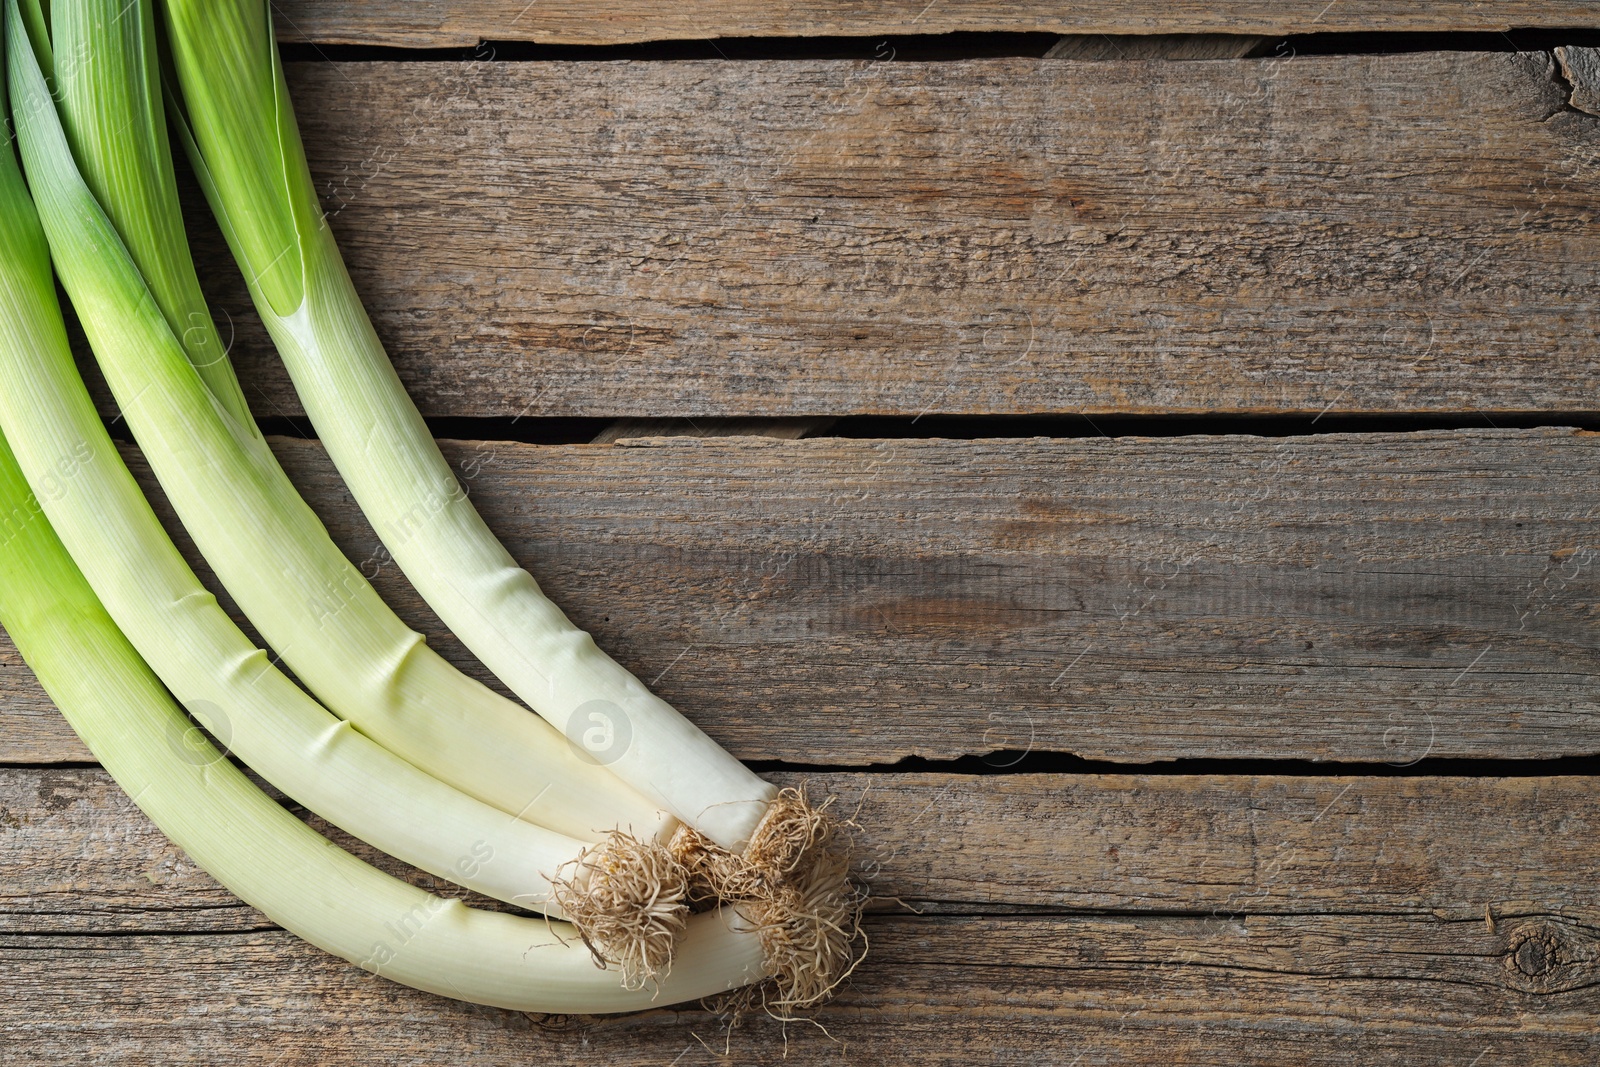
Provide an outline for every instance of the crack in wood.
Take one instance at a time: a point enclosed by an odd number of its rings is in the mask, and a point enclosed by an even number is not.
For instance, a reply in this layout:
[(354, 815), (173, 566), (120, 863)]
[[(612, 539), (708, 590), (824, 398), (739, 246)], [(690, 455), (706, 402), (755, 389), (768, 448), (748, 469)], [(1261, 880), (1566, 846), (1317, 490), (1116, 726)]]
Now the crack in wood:
[(1553, 53), (1556, 64), (1555, 76), (1565, 91), (1567, 107), (1571, 110), (1590, 116), (1600, 116), (1600, 49), (1586, 47), (1562, 46), (1556, 48)]

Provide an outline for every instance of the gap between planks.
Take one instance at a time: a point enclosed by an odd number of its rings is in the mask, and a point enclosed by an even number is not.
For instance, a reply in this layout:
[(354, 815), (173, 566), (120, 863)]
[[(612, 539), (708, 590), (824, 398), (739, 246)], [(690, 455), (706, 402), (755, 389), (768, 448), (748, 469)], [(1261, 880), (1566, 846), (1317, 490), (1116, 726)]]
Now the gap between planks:
[(1221, 4), (1196, 0), (1086, 0), (1071, 4), (1042, 0), (979, 3), (942, 0), (819, 0), (813, 3), (719, 0), (675, 5), (622, 0), (422, 0), (401, 5), (358, 3), (350, 0), (287, 0), (274, 6), (279, 39), (286, 42), (377, 44), (412, 48), (475, 47), (483, 40), (595, 45), (733, 37), (881, 36), (983, 32), (1020, 32), (1101, 35), (1241, 34), (1275, 36), (1316, 32), (1491, 32), (1522, 28), (1570, 28), (1600, 25), (1600, 4), (1567, 0), (1495, 0), (1470, 4), (1431, 2), (1398, 5), (1380, 0), (1230, 0)]

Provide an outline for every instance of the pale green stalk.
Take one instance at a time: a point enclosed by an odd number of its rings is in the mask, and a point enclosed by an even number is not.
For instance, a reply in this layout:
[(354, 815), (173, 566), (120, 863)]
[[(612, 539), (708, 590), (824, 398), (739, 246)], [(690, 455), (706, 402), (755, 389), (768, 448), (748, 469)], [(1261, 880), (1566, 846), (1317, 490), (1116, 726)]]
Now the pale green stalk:
[[(115, 780), (166, 835), (231, 892), (307, 942), (389, 979), (434, 993), (518, 1011), (558, 1013), (595, 1013), (639, 1010), (702, 998), (762, 978), (760, 941), (731, 910), (694, 916), (679, 947), (671, 974), (647, 989), (620, 989), (617, 972), (597, 969), (570, 926), (468, 908), (458, 900), (439, 898), (381, 872), (326, 840), (257, 788), (207, 741), (197, 741), (189, 722), (105, 611), (42, 515), (5, 441), (0, 437), (0, 621), (69, 722)], [(16, 329), (17, 318), (39, 310), (31, 296), (0, 285), (0, 345), (30, 344), (32, 331)]]
[[(157, 78), (152, 8), (139, 0), (58, 0), (52, 5), (48, 40), (35, 0), (20, 0), (37, 58), (53, 66), (62, 129), (69, 152), (43, 148), (55, 138), (47, 115), (36, 116), (29, 175), (37, 187), (84, 186), (112, 224), (161, 313), (139, 303), (140, 293), (107, 291), (98, 248), (115, 240), (97, 232), (93, 212), (71, 207), (71, 197), (41, 196), (41, 206), (65, 285), (77, 300), (100, 367), (169, 500), (220, 580), (273, 649), (324, 704), (389, 749), (442, 781), (516, 816), (591, 843), (616, 827), (665, 842), (677, 822), (586, 758), (546, 723), (452, 667), (394, 614), (334, 543), (276, 461), (244, 405), (228, 359), (218, 349), (184, 236)], [(215, 357), (196, 373), (201, 356)]]
[[(19, 143), (42, 210), (36, 215), (9, 150), (0, 161), (0, 285), (10, 306), (0, 359), (0, 424), (46, 514), (106, 608), (146, 661), (203, 725), (274, 785), (329, 821), (399, 859), (499, 899), (551, 911), (551, 876), (580, 853), (583, 843), (506, 814), (431, 777), (335, 717), (294, 685), (231, 621), (183, 560), (119, 457), (74, 366), (51, 281), (49, 252), (41, 217), (49, 224), (62, 277), (95, 344), (120, 327), (142, 340), (165, 322), (135, 266), (86, 186), (60, 159), (68, 153), (45, 82), (19, 24), (17, 0), (7, 0), (6, 56)], [(185, 436), (183, 426), (205, 424), (205, 407), (219, 411), (216, 401), (176, 392), (164, 401), (178, 407), (172, 448), (198, 467), (217, 461), (202, 436)], [(244, 522), (249, 516), (223, 484), (219, 504)], [(186, 363), (180, 349), (171, 359), (151, 351), (151, 364)], [(153, 374), (148, 389), (167, 390), (167, 378)], [(270, 576), (279, 563), (270, 556), (260, 562)]]
[(276, 51), (265, 0), (166, 0), (164, 13), (188, 125), (177, 129), (317, 433), (366, 516), (406, 575), (446, 624), (506, 685), (570, 739), (591, 731), (618, 739), (607, 765), (617, 776), (725, 848), (742, 850), (777, 793), (603, 652), (554, 605), (495, 538), (469, 501), (391, 365), (356, 293), (315, 196)]
[(128, 246), (168, 324), (220, 405), (240, 426), (255, 429), (247, 405), (198, 284), (183, 227), (165, 121), (159, 69), (148, 43), (154, 40), (154, 8), (147, 4), (58, 2), (50, 5), (48, 33), (41, 10), (31, 2), (21, 5), (43, 68), (51, 73), (61, 119), (84, 179)]

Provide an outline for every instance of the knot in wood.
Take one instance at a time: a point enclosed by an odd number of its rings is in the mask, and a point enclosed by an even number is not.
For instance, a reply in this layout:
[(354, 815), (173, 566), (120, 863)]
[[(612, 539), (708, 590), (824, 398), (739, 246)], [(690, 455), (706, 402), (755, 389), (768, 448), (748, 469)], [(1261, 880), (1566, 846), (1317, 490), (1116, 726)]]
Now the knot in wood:
[(1559, 945), (1548, 929), (1530, 934), (1513, 950), (1512, 957), (1514, 964), (1521, 973), (1530, 977), (1538, 977), (1546, 974), (1556, 966)]
[(1600, 966), (1600, 940), (1593, 929), (1564, 918), (1548, 918), (1524, 924), (1509, 932), (1504, 959), (1507, 974), (1512, 985), (1527, 992), (1545, 994), (1561, 992), (1593, 984)]

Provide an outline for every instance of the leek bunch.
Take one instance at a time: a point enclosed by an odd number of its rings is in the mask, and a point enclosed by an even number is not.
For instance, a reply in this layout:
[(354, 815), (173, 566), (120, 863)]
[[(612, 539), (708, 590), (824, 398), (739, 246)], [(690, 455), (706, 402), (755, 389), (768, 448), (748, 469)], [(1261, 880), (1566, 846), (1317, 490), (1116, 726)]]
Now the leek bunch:
[[(674, 827), (654, 807), (572, 751), (554, 731), (451, 667), (399, 621), (332, 543), (255, 430), (227, 408), (238, 389), (215, 394), (180, 340), (176, 322), (208, 319), (184, 242), (161, 105), (154, 83), (155, 41), (150, 10), (93, 0), (56, 5), (48, 28), (36, 0), (19, 0), (8, 40), (19, 145), (63, 285), (74, 301), (101, 368), (170, 500), (203, 553), (260, 631), (327, 707), (305, 697), (232, 627), (178, 556), (115, 455), (63, 345), (39, 344), (0, 367), (0, 415), (27, 470), (68, 462), (84, 447), (104, 458), (67, 483), (53, 506), (67, 515), (62, 533), (105, 603), (163, 679), (204, 717), (224, 707), (233, 750), (277, 786), (338, 826), (412, 864), (495, 898), (577, 922), (587, 944), (637, 982), (666, 967), (687, 913), (686, 884), (660, 837)], [(212, 677), (195, 676), (209, 655), (178, 657), (159, 620), (184, 604), (183, 631), (252, 676), (251, 699), (228, 705)], [(83, 521), (97, 512), (132, 530), (140, 554)], [(150, 277), (178, 280), (165, 302), (151, 291)], [(233, 379), (225, 360), (207, 364), (213, 378)], [(53, 87), (42, 69), (54, 61)]]
[[(10, 148), (0, 154), (0, 418), (28, 446), (15, 451), (0, 437), (0, 618), (54, 700), (97, 757), (159, 827), (232, 891), (296, 934), (365, 968), (422, 989), (519, 1010), (603, 1012), (644, 1008), (660, 996), (692, 1000), (762, 978), (761, 940), (736, 913), (709, 913), (688, 919), (669, 974), (634, 989), (594, 965), (579, 932), (551, 923), (479, 910), (426, 893), (360, 862), (298, 821), (209, 745), (184, 748), (191, 724), (170, 693), (191, 694), (186, 707), (201, 721), (294, 782), (322, 780), (307, 789), (337, 812), (333, 820), (396, 856), (489, 832), (512, 864), (526, 864), (524, 834), (539, 828), (505, 817), (427, 777), (328, 714), (269, 666), (187, 571), (101, 427), (73, 366), (52, 279), (46, 236)], [(60, 192), (82, 217), (96, 220), (110, 288), (135, 281), (129, 262), (81, 189), (69, 185)], [(42, 81), (23, 64), (19, 120)], [(12, 75), (21, 59), (14, 32), (8, 39)], [(125, 311), (150, 311), (154, 304), (128, 300)], [(257, 719), (284, 736), (263, 739)], [(99, 581), (88, 580), (74, 560), (83, 560)], [(7, 25), (15, 29), (18, 7), (11, 0)], [(410, 821), (410, 841), (395, 831)]]
[[(400, 621), (336, 547), (272, 455), (254, 422), (201, 295), (179, 213), (152, 7), (141, 0), (5, 0), (5, 72), (26, 183), (9, 146), (0, 158), (0, 448), (0, 493), (16, 527), (0, 549), (0, 608), (30, 663), (92, 749), (161, 827), (234, 891), (313, 943), (411, 985), (487, 1003), (538, 1011), (627, 1011), (647, 988), (683, 1000), (772, 978), (779, 1009), (818, 1003), (852, 966), (860, 906), (832, 820), (792, 790), (779, 794), (638, 682), (570, 623), (496, 541), (468, 502), (385, 356), (316, 204), (263, 3), (168, 3), (165, 13), (181, 101), (166, 87), (175, 129), (328, 451), (397, 561), (441, 616), (543, 720), (457, 672)], [(213, 751), (197, 773), (165, 743), (185, 721), (173, 697), (238, 757), (308, 809), (396, 858), (489, 896), (572, 922), (571, 930), (447, 903), (365, 867), (281, 811)], [(219, 607), (168, 538), (100, 421), (70, 354), (51, 279), (51, 260), (122, 411), (181, 521), (225, 587), (277, 655), (258, 649)], [(625, 717), (632, 742), (603, 767), (568, 744), (590, 721), (612, 724)], [(582, 971), (582, 947), (621, 972)], [(562, 949), (533, 955), (552, 967), (528, 974), (527, 946)], [(417, 927), (398, 947), (372, 932)], [(263, 850), (284, 864), (246, 861)], [(70, 678), (73, 646), (87, 650)], [(311, 693), (276, 666), (281, 658)]]
[(216, 217), (317, 434), (366, 517), (404, 573), (445, 624), (521, 699), (570, 739), (590, 727), (625, 726), (630, 741), (607, 759), (607, 769), (683, 822), (673, 850), (691, 872), (695, 894), (743, 903), (784, 950), (804, 945), (783, 1002), (803, 1005), (821, 999), (850, 965), (857, 907), (833, 821), (794, 793), (779, 794), (601, 650), (552, 603), (488, 528), (464, 492), (395, 372), (352, 284), (315, 193), (274, 42), (267, 0), (161, 0), (180, 94), (174, 121)]

